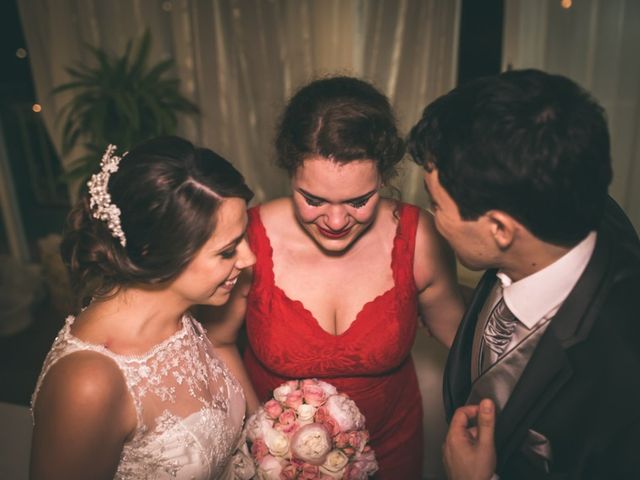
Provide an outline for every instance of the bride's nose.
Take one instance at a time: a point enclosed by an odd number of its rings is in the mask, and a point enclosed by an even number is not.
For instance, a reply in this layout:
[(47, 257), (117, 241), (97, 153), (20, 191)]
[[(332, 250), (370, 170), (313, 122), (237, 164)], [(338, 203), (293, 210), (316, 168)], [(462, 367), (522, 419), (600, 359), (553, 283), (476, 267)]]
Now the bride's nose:
[(332, 230), (337, 232), (343, 230), (348, 224), (348, 216), (346, 208), (342, 205), (329, 205), (328, 210), (326, 214), (326, 225)]

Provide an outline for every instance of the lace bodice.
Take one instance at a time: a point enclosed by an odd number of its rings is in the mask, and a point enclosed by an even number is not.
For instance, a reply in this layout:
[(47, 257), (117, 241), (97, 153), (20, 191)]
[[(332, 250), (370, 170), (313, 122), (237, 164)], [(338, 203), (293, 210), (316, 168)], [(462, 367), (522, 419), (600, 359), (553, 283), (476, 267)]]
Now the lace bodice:
[(92, 351), (106, 356), (113, 360), (122, 372), (136, 410), (137, 427), (133, 438), (124, 445), (115, 479), (206, 479), (233, 478), (232, 455), (240, 443), (245, 409), (245, 401), (240, 385), (214, 353), (201, 325), (187, 314), (182, 319), (182, 329), (141, 356), (123, 356), (114, 353), (103, 346), (87, 343), (72, 335), (70, 328), (76, 318), (69, 316), (54, 343), (46, 359), (32, 398), (32, 408), (36, 402), (39, 389), (47, 373), (59, 359), (79, 351)]

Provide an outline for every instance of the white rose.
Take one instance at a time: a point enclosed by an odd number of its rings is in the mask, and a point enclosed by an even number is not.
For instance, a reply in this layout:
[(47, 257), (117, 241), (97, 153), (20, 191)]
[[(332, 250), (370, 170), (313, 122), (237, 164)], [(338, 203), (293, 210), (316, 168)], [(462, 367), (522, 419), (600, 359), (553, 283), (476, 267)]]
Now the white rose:
[(283, 433), (275, 429), (271, 428), (265, 432), (264, 436), (264, 440), (267, 447), (272, 455), (279, 456), (284, 456), (288, 453), (289, 447), (289, 442), (287, 436)]
[(273, 395), (274, 399), (281, 403), (284, 403), (286, 399), (287, 395), (293, 392), (293, 388), (287, 384), (283, 384), (275, 389), (273, 393)]
[(331, 416), (337, 423), (341, 431), (359, 430), (364, 428), (365, 421), (364, 417), (360, 412), (354, 401), (343, 395), (334, 395), (329, 398), (325, 404), (325, 406)]
[(291, 440), (291, 449), (294, 456), (303, 461), (315, 465), (320, 465), (324, 463), (326, 456), (331, 449), (331, 439), (325, 427), (316, 423), (312, 423), (301, 427), (301, 428), (295, 432)]
[(322, 381), (318, 380), (318, 386), (321, 387), (327, 397), (334, 395), (338, 393), (337, 390), (332, 384)]
[(348, 457), (341, 451), (336, 449), (331, 451), (327, 456), (325, 461), (320, 468), (322, 472), (334, 478), (342, 478), (345, 468), (348, 462)]
[(266, 455), (261, 461), (258, 466), (258, 478), (261, 480), (279, 480), (282, 469), (282, 462), (275, 457), (271, 455)]
[(298, 419), (298, 423), (301, 425), (305, 425), (313, 422), (313, 419), (317, 408), (311, 405), (307, 404), (303, 404), (298, 407), (296, 411)]

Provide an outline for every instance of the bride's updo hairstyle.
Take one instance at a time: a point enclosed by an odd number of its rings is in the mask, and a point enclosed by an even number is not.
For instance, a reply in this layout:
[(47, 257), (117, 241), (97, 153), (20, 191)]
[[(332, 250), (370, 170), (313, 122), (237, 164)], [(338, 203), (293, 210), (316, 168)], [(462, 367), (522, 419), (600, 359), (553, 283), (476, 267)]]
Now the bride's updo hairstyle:
[(375, 161), (384, 183), (396, 175), (396, 166), (405, 153), (404, 140), (399, 136), (394, 115), (388, 99), (369, 83), (355, 78), (342, 76), (317, 80), (301, 88), (290, 100), (280, 120), (276, 138), (277, 164), (292, 175), (307, 158), (318, 155), (342, 163), (358, 160), (367, 159)]
[(86, 189), (68, 217), (61, 248), (62, 257), (70, 273), (72, 284), (83, 307), (92, 298), (108, 296), (122, 287), (134, 285), (155, 285), (171, 280), (181, 273), (214, 232), (217, 210), (224, 198), (239, 197), (248, 202), (253, 195), (239, 172), (227, 161), (209, 149), (197, 148), (186, 140), (176, 137), (163, 137), (148, 141), (134, 148), (122, 157), (116, 171), (110, 173), (106, 188), (111, 203), (121, 211), (119, 216), (123, 238), (119, 238), (107, 221), (95, 218), (90, 203), (91, 194)]

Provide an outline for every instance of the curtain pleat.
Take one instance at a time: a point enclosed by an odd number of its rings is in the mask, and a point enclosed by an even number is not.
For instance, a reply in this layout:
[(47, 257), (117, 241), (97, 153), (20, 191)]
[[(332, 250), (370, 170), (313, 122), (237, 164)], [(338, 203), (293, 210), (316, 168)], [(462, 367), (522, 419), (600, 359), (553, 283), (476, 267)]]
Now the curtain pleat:
[[(151, 29), (153, 44), (150, 57), (152, 62), (173, 57), (176, 65), (174, 74), (180, 79), (182, 93), (201, 108), (200, 117), (182, 117), (178, 132), (198, 144), (214, 149), (237, 165), (256, 192), (256, 201), (262, 201), (288, 194), (288, 177), (274, 166), (273, 141), (277, 119), (287, 100), (299, 87), (317, 77), (335, 74), (355, 75), (370, 81), (388, 95), (396, 109), (401, 129), (406, 134), (428, 102), (453, 87), (455, 78), (459, 0), (110, 0), (18, 0), (38, 96), (48, 130), (55, 145), (60, 146), (60, 130), (55, 118), (72, 93), (52, 96), (50, 92), (55, 86), (70, 80), (64, 67), (92, 61), (90, 54), (81, 47), (86, 43), (102, 48), (114, 55), (123, 53), (128, 40), (139, 39), (146, 28)], [(404, 200), (420, 204), (424, 199), (420, 170), (407, 161), (397, 182)]]

